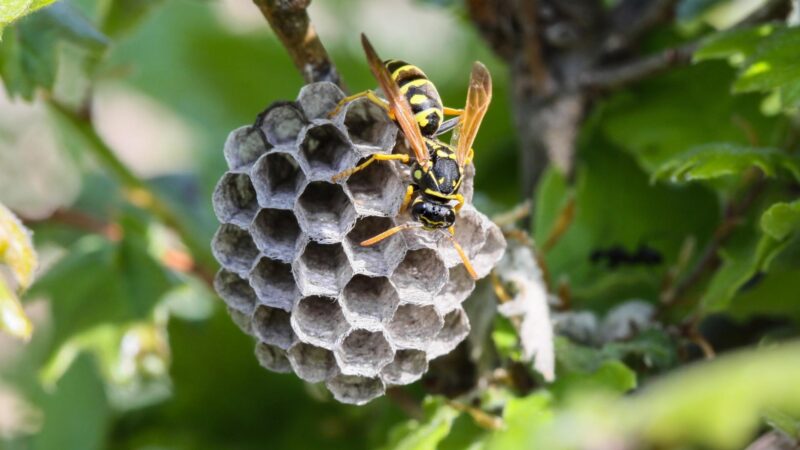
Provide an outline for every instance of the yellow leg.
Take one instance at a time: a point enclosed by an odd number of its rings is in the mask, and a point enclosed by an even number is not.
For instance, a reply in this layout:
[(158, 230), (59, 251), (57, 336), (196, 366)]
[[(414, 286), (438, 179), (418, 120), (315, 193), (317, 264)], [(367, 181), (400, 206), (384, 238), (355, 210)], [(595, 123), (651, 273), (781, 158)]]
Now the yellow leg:
[(337, 106), (329, 115), (330, 118), (336, 115), (344, 105), (357, 99), (365, 97), (386, 111), (390, 118), (394, 121), (394, 116), (387, 102), (379, 97), (371, 90), (367, 90), (344, 98), (339, 102)]
[(459, 116), (463, 114), (464, 110), (462, 109), (457, 109), (444, 106), (443, 107), (443, 113), (446, 115), (455, 116)]
[(457, 194), (454, 196), (456, 201), (458, 202), (454, 208), (456, 213), (459, 213), (461, 208), (462, 208), (465, 203), (465, 200), (462, 194)]
[(409, 185), (407, 188), (402, 205), (401, 204), (400, 212), (404, 212), (407, 209), (410, 202), (411, 201), (414, 190), (413, 185)]
[(467, 165), (471, 163), (472, 163), (474, 155), (474, 149), (472, 148), (470, 148), (465, 163)]
[(364, 169), (375, 161), (383, 161), (398, 160), (404, 163), (408, 163), (410, 160), (410, 156), (403, 154), (375, 154), (361, 164), (353, 168), (341, 172), (335, 175), (331, 179), (332, 182), (336, 182), (355, 173)]

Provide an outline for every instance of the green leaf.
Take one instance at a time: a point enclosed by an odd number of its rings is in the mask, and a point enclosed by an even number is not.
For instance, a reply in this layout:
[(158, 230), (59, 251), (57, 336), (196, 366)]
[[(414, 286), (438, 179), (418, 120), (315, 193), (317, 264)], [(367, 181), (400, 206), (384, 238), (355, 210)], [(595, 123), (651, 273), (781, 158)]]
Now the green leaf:
[(545, 393), (537, 393), (521, 398), (512, 398), (506, 403), (503, 414), (505, 426), (503, 430), (493, 433), (486, 443), (484, 449), (489, 450), (508, 450), (536, 448), (534, 439), (537, 429), (552, 420), (553, 414), (551, 410), (551, 397)]
[(389, 437), (389, 441), (385, 448), (396, 450), (435, 450), (437, 446), (449, 433), (454, 420), (459, 416), (460, 412), (448, 405), (443, 398), (427, 397), (424, 403), (425, 418), (421, 421), (411, 420), (399, 425), (392, 430)]
[(800, 45), (800, 28), (796, 27), (782, 29), (770, 35), (761, 42), (757, 51), (744, 68), (738, 79), (734, 84), (734, 90), (738, 92), (767, 91), (790, 84), (800, 79), (800, 60), (797, 56), (797, 49)]
[(34, 273), (37, 266), (37, 257), (31, 240), (30, 233), (21, 223), (12, 212), (0, 203), (0, 265), (5, 265), (9, 267), (17, 284), (21, 290), (27, 289), (33, 281)]
[(782, 240), (794, 233), (800, 231), (800, 200), (789, 203), (782, 202), (774, 204), (767, 209), (761, 216), (760, 225), (762, 230), (776, 240)]
[(5, 27), (14, 21), (20, 19), (20, 18), (54, 2), (56, 0), (3, 0), (2, 4), (0, 4), (0, 39)]
[(739, 175), (745, 170), (753, 166), (758, 167), (767, 176), (776, 177), (780, 169), (790, 173), (796, 180), (800, 180), (800, 166), (796, 160), (781, 150), (772, 148), (758, 148), (725, 143), (713, 143), (693, 148), (669, 160), (653, 173), (652, 180), (668, 180), (675, 183), (699, 180), (707, 180), (734, 175)]
[(800, 420), (777, 409), (772, 408), (764, 412), (764, 417), (767, 424), (773, 428), (784, 433), (788, 436), (794, 439), (800, 439)]
[(102, 29), (105, 34), (115, 37), (122, 35), (129, 32), (137, 26), (147, 15), (152, 10), (156, 7), (162, 4), (165, 0), (112, 0), (102, 22)]
[(761, 39), (771, 34), (775, 31), (777, 26), (773, 24), (765, 24), (753, 27), (733, 29), (715, 33), (704, 39), (699, 48), (694, 52), (693, 57), (694, 62), (699, 62), (712, 59), (727, 59), (735, 65), (739, 65), (757, 51)]

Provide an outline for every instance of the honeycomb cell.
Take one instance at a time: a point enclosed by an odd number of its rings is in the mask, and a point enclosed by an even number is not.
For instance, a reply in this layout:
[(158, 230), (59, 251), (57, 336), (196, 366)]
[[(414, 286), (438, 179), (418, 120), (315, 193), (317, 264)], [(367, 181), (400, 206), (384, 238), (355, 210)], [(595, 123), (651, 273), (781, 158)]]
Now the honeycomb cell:
[[(408, 250), (432, 249), (438, 252), (442, 245), (451, 245), (448, 239), (445, 238), (444, 231), (439, 230), (435, 231), (426, 230), (419, 228), (406, 230), (403, 233)], [(414, 221), (407, 212), (394, 219), (400, 224)]]
[(421, 306), (413, 304), (404, 304), (399, 306), (387, 328), (389, 334), (393, 343), (399, 347), (406, 348), (424, 350), (429, 346), (431, 341), (442, 328), (443, 322), (435, 308), (431, 305)]
[(266, 257), (262, 257), (255, 266), (250, 274), (250, 283), (258, 297), (259, 302), (264, 305), (275, 308), (279, 308), (285, 311), (290, 312), (294, 306), (294, 302), (299, 298), (299, 292), (293, 278), (291, 266), (286, 263)]
[(350, 176), (346, 182), (346, 188), (349, 195), (352, 200), (356, 210), (361, 215), (372, 215), (394, 217), (397, 213), (402, 203), (406, 190), (406, 186), (394, 167), (394, 162), (388, 161), (375, 161), (364, 169)]
[(220, 180), (216, 186), (213, 193), (212, 202), (216, 216), (221, 223), (231, 223), (243, 228), (247, 228), (258, 210), (258, 205), (255, 190), (249, 176), (245, 173), (241, 173), (227, 172)]
[(495, 224), (491, 223), (488, 228), (485, 241), (483, 245), (477, 253), (472, 262), (479, 278), (487, 276), (491, 270), (502, 257), (506, 247), (506, 242), (502, 232)]
[(450, 352), (458, 346), (466, 337), (469, 334), (470, 328), (469, 322), (466, 314), (462, 308), (458, 308), (448, 313), (444, 318), (444, 325), (428, 348), (428, 358), (432, 359)]
[(396, 126), (389, 118), (385, 110), (367, 98), (361, 98), (349, 103), (343, 108), (344, 120), (344, 125), (352, 142), (358, 145), (377, 149), (390, 150), (393, 146), (398, 130)]
[(298, 259), (293, 266), (296, 281), (302, 295), (321, 295), (338, 296), (341, 291), (352, 275), (352, 271), (349, 265), (341, 244), (321, 244), (314, 242), (309, 242)]
[(256, 294), (246, 280), (241, 278), (236, 274), (221, 268), (217, 273), (214, 280), (214, 288), (228, 307), (247, 315), (252, 314), (257, 301)]
[(252, 319), (254, 333), (261, 342), (267, 344), (286, 350), (291, 346), (295, 338), (290, 322), (290, 314), (284, 310), (263, 305), (259, 305), (256, 309)]
[(306, 124), (306, 120), (301, 110), (293, 102), (277, 102), (263, 112), (263, 119), (261, 123), (260, 129), (265, 139), (271, 144), (275, 146), (281, 146), (294, 145), (298, 135), (302, 129)]
[(328, 114), (332, 112), (345, 95), (334, 83), (324, 81), (307, 85), (301, 89), (297, 99), (297, 102), (304, 112), (306, 117), (310, 120), (322, 118), (327, 118)]
[(258, 132), (250, 126), (244, 126), (233, 131), (228, 137), (224, 145), (223, 154), (230, 170), (241, 170), (249, 167), (263, 154), (268, 150)]
[(298, 249), (302, 244), (300, 237), (301, 232), (298, 222), (291, 211), (272, 209), (262, 209), (256, 216), (250, 228), (255, 245), (267, 257), (289, 263), (293, 260)]
[(385, 365), (391, 362), (394, 357), (394, 351), (382, 332), (357, 329), (348, 334), (334, 352), (337, 361), (341, 372), (346, 375), (376, 376)]
[(396, 234), (376, 244), (369, 246), (362, 246), (361, 242), (377, 235), (394, 226), (393, 222), (388, 218), (371, 216), (359, 219), (353, 229), (348, 233), (344, 242), (344, 249), (355, 273), (373, 276), (387, 276), (391, 274), (404, 258), (406, 251), (405, 239), (401, 233)]
[(385, 387), (380, 378), (374, 377), (369, 377), (342, 375), (338, 375), (327, 380), (326, 385), (335, 398), (340, 402), (350, 404), (359, 405), (363, 405), (385, 393)]
[(258, 158), (252, 170), (252, 178), (259, 205), (266, 208), (292, 209), (297, 197), (306, 185), (306, 178), (299, 165), (291, 154), (283, 151), (273, 151)]
[(329, 180), (335, 175), (352, 166), (357, 158), (357, 155), (345, 136), (331, 123), (326, 123), (313, 126), (307, 129), (300, 145), (300, 154), (305, 165), (307, 177), (311, 180)]
[(212, 241), (212, 251), (215, 257), (224, 268), (237, 274), (244, 278), (253, 265), (258, 254), (258, 250), (248, 232), (234, 225), (227, 224), (223, 224), (217, 231)]
[(435, 250), (428, 249), (420, 249), (407, 252), (403, 260), (391, 276), (391, 281), (404, 301), (412, 303), (432, 303), (434, 295), (439, 292), (447, 280), (447, 270), (442, 260)]
[(465, 268), (462, 263), (449, 269), (448, 283), (443, 288), (438, 295), (436, 301), (436, 308), (442, 314), (449, 312), (460, 305), (468, 297), (475, 287), (475, 282)]
[(340, 242), (344, 236), (353, 226), (357, 217), (356, 212), (350, 201), (340, 186), (323, 182), (315, 182), (308, 185), (300, 197), (295, 209), (298, 221), (301, 227), (312, 240), (323, 243)]
[(348, 283), (344, 289), (341, 301), (345, 317), (353, 327), (374, 330), (379, 329), (391, 319), (399, 303), (399, 297), (387, 278), (383, 277), (374, 278), (356, 274)]
[(256, 357), (262, 367), (277, 373), (291, 373), (292, 369), (285, 351), (277, 347), (268, 344), (258, 343), (255, 350)]
[(296, 342), (288, 351), (288, 358), (295, 373), (303, 380), (312, 383), (322, 382), (336, 374), (337, 370), (336, 362), (332, 352), (323, 348), (300, 342)]
[(381, 376), (385, 383), (392, 385), (405, 385), (417, 381), (428, 369), (427, 357), (424, 351), (406, 349), (397, 351), (394, 360), (382, 369)]
[[(472, 262), (483, 244), (485, 239), (484, 222), (477, 211), (470, 207), (465, 206), (458, 215), (455, 225), (455, 239), (460, 244)], [(443, 240), (441, 248), (445, 263), (449, 267), (463, 263), (455, 248), (449, 240)]]
[(233, 323), (243, 332), (247, 335), (254, 336), (254, 332), (252, 328), (251, 317), (249, 314), (245, 314), (230, 307), (228, 307), (227, 310), (231, 318)]
[(301, 298), (291, 316), (292, 328), (301, 341), (330, 350), (333, 349), (340, 337), (343, 337), (350, 328), (335, 298), (316, 296)]

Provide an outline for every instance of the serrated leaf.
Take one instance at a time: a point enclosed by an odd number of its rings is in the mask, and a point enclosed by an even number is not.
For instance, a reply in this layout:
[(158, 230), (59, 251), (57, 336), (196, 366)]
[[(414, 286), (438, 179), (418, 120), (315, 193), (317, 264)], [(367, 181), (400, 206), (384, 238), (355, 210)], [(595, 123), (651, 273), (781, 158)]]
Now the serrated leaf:
[(734, 91), (739, 92), (766, 91), (781, 87), (797, 81), (800, 77), (800, 60), (797, 56), (797, 50), (800, 46), (800, 28), (794, 27), (779, 30), (761, 41), (757, 51), (743, 69), (734, 85)]
[(30, 339), (33, 331), (33, 327), (30, 320), (27, 316), (15, 294), (9, 288), (0, 274), (0, 332), (4, 332), (16, 338), (26, 341)]
[(772, 205), (761, 215), (760, 225), (762, 230), (776, 240), (783, 240), (791, 234), (800, 231), (800, 200), (789, 203), (777, 203)]
[(11, 270), (16, 282), (20, 289), (24, 290), (28, 288), (32, 282), (37, 264), (37, 257), (28, 231), (10, 210), (0, 203), (0, 264), (8, 266)]
[(796, 160), (781, 150), (772, 148), (758, 148), (725, 143), (712, 143), (693, 148), (669, 160), (653, 173), (651, 181), (666, 180), (676, 183), (700, 180), (707, 180), (734, 175), (739, 175), (745, 170), (754, 166), (759, 168), (767, 177), (776, 177), (781, 169), (789, 172), (795, 179), (800, 181), (800, 166)]
[(384, 448), (395, 450), (436, 450), (437, 446), (449, 433), (453, 422), (461, 413), (447, 404), (443, 399), (434, 397), (427, 397), (424, 403), (425, 418), (421, 421), (411, 420), (396, 427), (391, 431), (388, 444)]
[(766, 24), (752, 27), (733, 29), (715, 33), (704, 39), (700, 46), (693, 54), (693, 61), (698, 62), (713, 59), (727, 59), (735, 64), (742, 64), (757, 50), (761, 39), (771, 34), (775, 31), (777, 26), (773, 24)]

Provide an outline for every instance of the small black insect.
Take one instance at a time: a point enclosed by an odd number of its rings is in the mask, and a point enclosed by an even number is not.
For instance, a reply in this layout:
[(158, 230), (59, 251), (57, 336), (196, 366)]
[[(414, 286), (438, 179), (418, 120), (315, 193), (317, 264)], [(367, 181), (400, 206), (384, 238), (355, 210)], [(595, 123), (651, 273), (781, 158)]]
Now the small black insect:
[(655, 266), (659, 265), (663, 262), (663, 258), (660, 252), (653, 248), (646, 245), (640, 244), (635, 251), (631, 252), (621, 245), (617, 244), (604, 249), (596, 249), (591, 252), (589, 259), (594, 264), (598, 264), (605, 263), (607, 268), (612, 269), (624, 266)]

